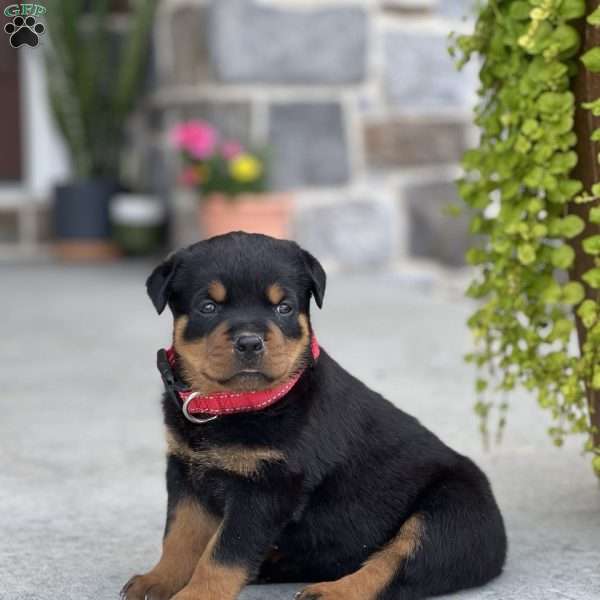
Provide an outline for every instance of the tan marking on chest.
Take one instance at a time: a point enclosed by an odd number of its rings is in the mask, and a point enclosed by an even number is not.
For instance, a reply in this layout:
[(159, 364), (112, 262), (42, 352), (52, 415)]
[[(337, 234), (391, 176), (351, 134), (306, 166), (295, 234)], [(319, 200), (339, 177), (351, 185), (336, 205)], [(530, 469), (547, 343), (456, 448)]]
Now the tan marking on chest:
[(257, 476), (262, 462), (274, 462), (285, 461), (285, 456), (281, 451), (264, 447), (249, 447), (234, 445), (216, 448), (210, 448), (202, 450), (194, 450), (181, 440), (172, 432), (172, 431), (167, 430), (166, 436), (168, 453), (179, 457), (194, 466), (208, 469), (213, 468), (235, 473), (247, 477)]

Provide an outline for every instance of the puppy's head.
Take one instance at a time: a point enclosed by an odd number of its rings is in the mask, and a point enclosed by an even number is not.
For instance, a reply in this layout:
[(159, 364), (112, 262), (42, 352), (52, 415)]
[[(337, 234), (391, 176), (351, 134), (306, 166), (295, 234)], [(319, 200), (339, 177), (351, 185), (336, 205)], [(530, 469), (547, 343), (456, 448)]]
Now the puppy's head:
[(183, 377), (192, 388), (203, 393), (230, 390), (254, 390), (274, 387), (304, 367), (309, 359), (311, 330), (309, 314), (310, 296), (322, 307), (326, 281), (325, 272), (317, 260), (293, 242), (274, 239), (266, 236), (236, 232), (198, 243), (174, 253), (153, 271), (147, 281), (148, 293), (159, 315), (169, 305), (174, 317), (173, 341)]

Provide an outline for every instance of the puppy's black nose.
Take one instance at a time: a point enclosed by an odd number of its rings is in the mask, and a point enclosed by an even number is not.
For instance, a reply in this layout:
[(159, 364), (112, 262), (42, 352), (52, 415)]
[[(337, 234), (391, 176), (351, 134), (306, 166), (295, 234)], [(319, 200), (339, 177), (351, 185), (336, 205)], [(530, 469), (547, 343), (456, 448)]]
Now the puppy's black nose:
[(252, 334), (242, 334), (235, 341), (235, 350), (239, 353), (247, 356), (253, 354), (257, 354), (263, 352), (264, 348), (264, 344), (263, 340), (260, 336)]

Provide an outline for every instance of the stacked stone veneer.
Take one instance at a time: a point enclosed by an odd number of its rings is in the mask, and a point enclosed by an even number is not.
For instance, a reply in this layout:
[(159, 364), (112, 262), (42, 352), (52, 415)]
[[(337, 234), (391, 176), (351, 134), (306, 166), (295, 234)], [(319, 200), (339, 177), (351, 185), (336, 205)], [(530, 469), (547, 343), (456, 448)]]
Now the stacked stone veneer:
[(159, 9), (154, 51), (157, 65), (151, 107), (146, 114), (150, 129), (148, 156), (156, 185), (164, 186), (174, 209), (174, 244), (184, 243), (197, 236), (192, 215), (194, 199), (173, 185), (176, 160), (168, 145), (168, 131), (177, 120), (197, 117), (211, 121), (227, 135), (268, 147), (272, 155), (271, 182), (274, 188), (296, 191), (295, 237), (327, 262), (350, 266), (386, 265), (411, 257), (424, 257), (459, 265), (468, 240), (464, 221), (444, 217), (443, 206), (456, 198), (453, 183), (462, 151), (476, 139), (470, 123), (477, 82), (473, 68), (457, 73), (447, 51), (449, 33), (471, 28), (459, 16), (468, 13), (470, 1), (436, 0), (357, 1), (340, 0), (163, 0)]

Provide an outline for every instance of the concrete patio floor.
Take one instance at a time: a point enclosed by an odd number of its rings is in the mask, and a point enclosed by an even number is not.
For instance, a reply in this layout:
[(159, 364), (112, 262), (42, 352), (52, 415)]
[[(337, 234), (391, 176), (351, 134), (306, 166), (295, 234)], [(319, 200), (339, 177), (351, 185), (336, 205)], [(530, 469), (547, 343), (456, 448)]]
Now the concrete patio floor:
[[(0, 265), (2, 332), (0, 354), (0, 600), (107, 600), (118, 597), (118, 590), (131, 574), (148, 569), (158, 557), (164, 514), (164, 445), (159, 407), (160, 381), (154, 366), (155, 350), (169, 341), (170, 318), (165, 314), (158, 319), (145, 295), (143, 283), (150, 265), (136, 263), (96, 268), (65, 268), (49, 265)], [(471, 307), (460, 295), (426, 277), (376, 274), (369, 276), (331, 276), (323, 311), (314, 315), (320, 343), (347, 368), (421, 420), (453, 447), (473, 457), (488, 472), (507, 523), (511, 550), (504, 575), (486, 587), (452, 596), (466, 600), (597, 600), (600, 596), (600, 488), (581, 452), (581, 440), (574, 440), (558, 451), (546, 437), (547, 418), (529, 397), (514, 396), (504, 443), (488, 452), (483, 451), (473, 412), (472, 371), (460, 358), (471, 342), (464, 322)], [(248, 587), (242, 600), (291, 599), (299, 586)]]

